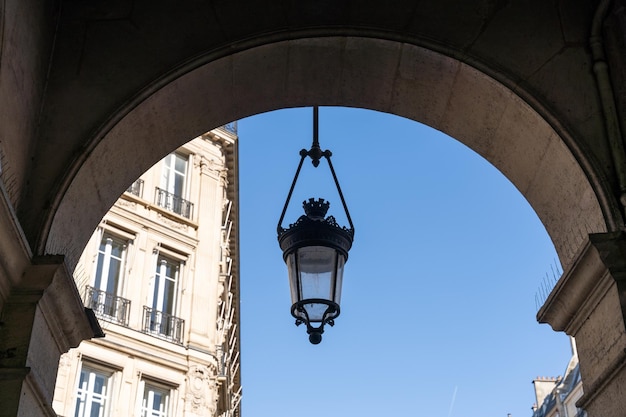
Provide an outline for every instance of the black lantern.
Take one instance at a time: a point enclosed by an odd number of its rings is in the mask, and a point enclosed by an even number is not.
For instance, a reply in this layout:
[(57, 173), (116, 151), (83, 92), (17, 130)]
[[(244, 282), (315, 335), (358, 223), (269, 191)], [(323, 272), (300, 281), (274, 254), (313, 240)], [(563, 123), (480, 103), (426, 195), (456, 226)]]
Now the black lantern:
[[(296, 325), (306, 324), (310, 342), (316, 344), (321, 342), (324, 325), (334, 326), (334, 319), (340, 315), (340, 301), (343, 272), (354, 237), (354, 228), (330, 158), (332, 154), (329, 150), (321, 152), (318, 139), (318, 108), (314, 107), (313, 145), (309, 151), (304, 149), (300, 151), (301, 158), (277, 227), (279, 244), (283, 252), (283, 257), (288, 269), (292, 301), (291, 313), (296, 319)], [(321, 158), (326, 158), (345, 211), (350, 227), (340, 227), (333, 216), (325, 217), (331, 203), (321, 198), (317, 199), (311, 198), (303, 203), (305, 214), (286, 229), (282, 227), (282, 222), (304, 160), (309, 155), (315, 168)]]

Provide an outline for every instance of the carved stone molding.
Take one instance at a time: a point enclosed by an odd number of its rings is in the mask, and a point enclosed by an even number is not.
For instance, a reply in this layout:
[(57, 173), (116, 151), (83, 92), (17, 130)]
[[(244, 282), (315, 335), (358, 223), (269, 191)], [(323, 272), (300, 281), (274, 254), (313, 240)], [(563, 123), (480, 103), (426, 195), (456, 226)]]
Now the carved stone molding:
[(131, 201), (124, 199), (120, 198), (117, 202), (118, 205), (127, 209), (135, 211), (137, 207), (137, 203), (133, 201)]
[(185, 224), (178, 222), (175, 221), (159, 213), (157, 215), (159, 221), (174, 229), (179, 230), (185, 232), (188, 230), (188, 226)]
[(209, 367), (202, 365), (191, 365), (187, 374), (186, 383), (185, 408), (187, 412), (199, 417), (213, 416), (216, 410), (216, 386), (214, 377)]

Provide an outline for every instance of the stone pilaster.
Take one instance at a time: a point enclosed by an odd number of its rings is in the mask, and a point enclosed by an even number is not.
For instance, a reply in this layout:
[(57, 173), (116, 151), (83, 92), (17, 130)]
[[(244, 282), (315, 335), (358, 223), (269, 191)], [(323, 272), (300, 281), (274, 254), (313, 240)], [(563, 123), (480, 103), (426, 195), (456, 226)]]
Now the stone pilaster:
[(0, 417), (29, 416), (57, 416), (51, 407), (58, 363), (61, 354), (78, 345), (82, 340), (102, 335), (102, 333), (92, 313), (84, 308), (73, 280), (66, 268), (61, 256), (36, 257), (30, 266), (26, 268), (16, 285), (12, 288), (3, 306), (0, 316), (0, 405)]
[(584, 395), (576, 404), (586, 410), (590, 417), (623, 417), (626, 412), (626, 330), (626, 236), (620, 232), (592, 234), (578, 255), (574, 263), (563, 275), (538, 313), (537, 318), (539, 322), (550, 324), (555, 331), (562, 331), (576, 338)]
[(194, 276), (191, 285), (191, 310), (188, 316), (189, 336), (189, 346), (214, 352), (216, 343), (216, 329), (218, 296), (214, 293), (218, 283), (220, 252), (219, 239), (221, 232), (221, 210), (224, 191), (219, 179), (223, 168), (223, 163), (215, 156), (208, 158), (201, 156), (197, 156), (198, 164), (196, 168), (198, 172), (196, 208), (198, 208), (198, 243), (194, 264)]

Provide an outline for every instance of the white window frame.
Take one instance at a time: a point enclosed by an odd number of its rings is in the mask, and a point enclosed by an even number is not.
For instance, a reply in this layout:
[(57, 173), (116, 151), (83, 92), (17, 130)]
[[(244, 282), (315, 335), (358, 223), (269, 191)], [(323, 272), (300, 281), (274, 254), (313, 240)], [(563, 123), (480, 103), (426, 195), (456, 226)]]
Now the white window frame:
[[(184, 263), (179, 259), (156, 252), (156, 265), (154, 278), (152, 288), (150, 288), (150, 302), (149, 306), (154, 310), (169, 314), (175, 316), (177, 315), (178, 301), (179, 296), (178, 291), (180, 283), (181, 274)], [(165, 296), (165, 285), (166, 281), (173, 281), (173, 300), (171, 312), (162, 310)], [(173, 277), (167, 276), (166, 272), (167, 264), (169, 264), (177, 266)]]
[[(173, 195), (183, 199), (188, 200), (189, 186), (189, 175), (190, 157), (186, 154), (178, 152), (173, 152), (165, 157), (163, 160), (163, 171), (162, 169), (160, 184), (162, 189)], [(175, 184), (177, 175), (182, 176), (182, 190), (180, 190), (181, 195), (175, 194)], [(184, 172), (178, 171), (176, 169), (176, 158), (179, 158), (185, 161), (185, 167)]]
[[(106, 230), (102, 230), (96, 243), (97, 247), (96, 258), (93, 275), (93, 286), (98, 290), (107, 292), (111, 259), (119, 259), (120, 263), (120, 269), (117, 287), (113, 293), (116, 296), (122, 296), (123, 292), (125, 277), (126, 263), (130, 242), (128, 238), (120, 236), (113, 232)], [(112, 254), (112, 246), (113, 240), (123, 244), (123, 250), (120, 258), (115, 258)], [(101, 255), (103, 256), (102, 270), (100, 276), (100, 282), (97, 286), (98, 274), (98, 265)], [(104, 239), (106, 239), (105, 252), (103, 253), (100, 248)]]
[[(72, 412), (74, 417), (90, 417), (93, 405), (97, 403), (102, 404), (98, 417), (106, 417), (110, 415), (114, 377), (114, 371), (110, 370), (88, 363), (81, 362), (78, 371), (75, 394), (74, 408)], [(95, 380), (97, 376), (105, 377), (104, 393), (94, 393)], [(84, 371), (88, 371), (88, 379), (81, 385), (81, 377)]]
[[(139, 415), (142, 417), (168, 417), (172, 416), (172, 412), (171, 408), (173, 403), (172, 399), (173, 397), (173, 388), (150, 380), (141, 379), (139, 386), (139, 396), (138, 400), (139, 406)], [(148, 404), (153, 403), (154, 393), (159, 392), (165, 395), (165, 404), (158, 410), (148, 407)]]

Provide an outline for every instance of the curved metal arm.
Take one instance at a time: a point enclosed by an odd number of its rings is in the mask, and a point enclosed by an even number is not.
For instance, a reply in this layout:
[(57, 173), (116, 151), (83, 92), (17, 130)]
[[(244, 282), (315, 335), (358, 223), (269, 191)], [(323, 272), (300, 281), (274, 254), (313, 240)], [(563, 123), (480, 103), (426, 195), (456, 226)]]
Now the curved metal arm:
[[(353, 235), (354, 233), (354, 227), (342, 192), (334, 169), (329, 155), (324, 155), (327, 160), (336, 186), (343, 206), (345, 212), (349, 223)], [(330, 155), (330, 151), (325, 151), (328, 152)]]
[(333, 166), (331, 160), (332, 153), (329, 149), (322, 152), (319, 144), (318, 133), (318, 107), (314, 106), (313, 129), (313, 142), (310, 150), (302, 149), (299, 153), (301, 157), (283, 209), (277, 226), (277, 233), (280, 235), (284, 230), (282, 223), (296, 183), (304, 160), (307, 156), (311, 157), (314, 167), (318, 167), (321, 157), (325, 157), (327, 161), (343, 206), (345, 212), (350, 226), (351, 233), (354, 234), (354, 226), (350, 215), (341, 189)]
[(303, 148), (300, 152), (301, 158), (299, 163), (292, 183), (289, 192), (278, 223), (277, 228), (277, 233), (280, 235), (283, 230), (282, 223), (290, 200), (302, 166), (305, 158), (308, 156), (308, 152)]

